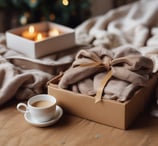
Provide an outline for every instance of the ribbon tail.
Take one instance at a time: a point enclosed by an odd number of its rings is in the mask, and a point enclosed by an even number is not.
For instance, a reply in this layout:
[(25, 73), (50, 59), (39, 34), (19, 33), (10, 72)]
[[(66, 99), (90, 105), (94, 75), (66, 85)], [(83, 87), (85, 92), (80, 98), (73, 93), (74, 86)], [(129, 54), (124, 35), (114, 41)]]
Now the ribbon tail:
[(108, 82), (112, 76), (112, 70), (108, 71), (108, 72), (105, 76), (101, 82), (101, 84), (97, 90), (97, 92), (95, 98), (95, 103), (97, 103), (101, 101), (103, 91), (105, 86)]

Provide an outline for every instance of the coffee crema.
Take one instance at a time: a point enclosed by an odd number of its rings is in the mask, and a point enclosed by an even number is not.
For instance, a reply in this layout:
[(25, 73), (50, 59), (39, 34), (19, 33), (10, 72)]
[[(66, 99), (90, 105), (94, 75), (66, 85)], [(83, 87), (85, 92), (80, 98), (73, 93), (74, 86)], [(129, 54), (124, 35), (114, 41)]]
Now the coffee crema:
[(33, 107), (45, 107), (53, 105), (54, 104), (50, 101), (44, 100), (40, 100), (42, 101), (37, 101), (31, 104)]

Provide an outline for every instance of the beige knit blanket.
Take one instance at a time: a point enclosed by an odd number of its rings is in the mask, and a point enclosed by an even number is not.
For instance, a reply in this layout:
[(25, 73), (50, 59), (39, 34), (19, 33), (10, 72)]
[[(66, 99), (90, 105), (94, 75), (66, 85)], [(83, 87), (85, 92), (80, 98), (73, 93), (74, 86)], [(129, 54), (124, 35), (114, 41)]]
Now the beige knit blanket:
[(47, 93), (47, 87), (46, 85), (49, 79), (60, 72), (68, 68), (73, 60), (75, 55), (77, 51), (81, 47), (77, 47), (69, 49), (68, 49), (62, 52), (58, 52), (41, 58), (39, 59), (33, 59), (25, 57), (24, 55), (17, 52), (13, 50), (11, 50), (6, 47), (5, 40), (5, 36), (4, 34), (0, 34), (0, 106), (14, 98), (15, 98), (19, 100), (24, 100), (29, 98), (34, 95), (42, 93)]

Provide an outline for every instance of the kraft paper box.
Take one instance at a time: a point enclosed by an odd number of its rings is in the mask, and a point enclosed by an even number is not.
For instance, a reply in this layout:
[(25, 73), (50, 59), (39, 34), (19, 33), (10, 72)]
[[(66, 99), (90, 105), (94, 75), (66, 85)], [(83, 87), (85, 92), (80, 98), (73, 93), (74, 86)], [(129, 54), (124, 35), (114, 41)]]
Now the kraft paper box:
[(123, 103), (114, 100), (102, 99), (102, 101), (98, 103), (94, 103), (94, 97), (89, 96), (81, 94), (75, 93), (71, 91), (59, 88), (58, 89), (57, 83), (58, 85), (58, 80), (54, 78), (48, 82), (48, 94), (55, 96), (57, 99), (57, 104), (61, 106), (66, 111), (74, 115), (103, 124), (121, 129), (128, 129), (129, 127), (139, 114), (142, 113), (147, 105), (153, 97), (154, 90), (156, 83), (158, 79), (158, 73), (154, 75), (153, 75), (151, 79), (147, 82), (146, 87), (144, 87), (135, 93), (135, 95), (129, 100)]
[[(55, 52), (63, 50), (75, 46), (75, 39), (74, 30), (65, 26), (49, 22), (39, 22), (41, 23), (37, 23), (29, 24), (25, 26), (17, 28), (12, 29), (7, 31), (6, 34), (6, 43), (8, 48), (13, 49), (17, 51), (22, 53), (28, 57), (33, 58), (38, 58), (49, 54)], [(54, 28), (57, 29), (63, 33), (57, 36), (49, 37), (48, 37), (45, 39), (40, 41), (36, 41), (30, 40), (20, 35), (30, 27), (28, 26), (34, 26), (35, 30), (38, 32), (45, 32)]]

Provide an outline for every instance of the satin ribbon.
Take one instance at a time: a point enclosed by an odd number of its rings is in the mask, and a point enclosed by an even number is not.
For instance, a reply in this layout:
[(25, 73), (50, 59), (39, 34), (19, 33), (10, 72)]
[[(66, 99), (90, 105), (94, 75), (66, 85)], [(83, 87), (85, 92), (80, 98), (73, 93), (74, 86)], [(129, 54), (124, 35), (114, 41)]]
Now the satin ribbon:
[[(119, 64), (124, 62), (128, 64), (130, 66), (132, 65), (129, 60), (125, 57), (121, 57), (113, 59), (111, 57), (107, 56), (106, 61), (104, 59), (104, 61), (102, 60), (97, 56), (93, 54), (93, 57), (89, 57), (87, 58), (93, 61), (90, 63), (84, 63), (78, 64), (79, 66), (84, 67), (88, 66), (93, 67), (104, 67), (107, 71), (106, 75), (105, 76), (102, 80), (100, 85), (97, 90), (95, 98), (95, 103), (97, 103), (101, 101), (102, 95), (104, 88), (113, 75), (112, 69), (113, 65)], [(141, 78), (141, 76), (131, 71), (129, 71), (129, 73), (137, 78)], [(134, 59), (132, 58), (136, 56), (130, 56), (130, 59)], [(127, 68), (126, 70), (128, 70)]]
[(97, 92), (95, 98), (95, 103), (97, 103), (101, 101), (102, 95), (104, 88), (112, 76), (112, 70), (109, 70), (108, 72), (102, 80), (100, 85), (98, 89), (97, 88)]
[(95, 98), (95, 103), (97, 103), (101, 101), (102, 95), (104, 88), (108, 82), (111, 78), (112, 77), (111, 62), (112, 59), (110, 58), (108, 62), (104, 63), (103, 64), (102, 60), (94, 57), (95, 58), (89, 58), (91, 59), (95, 62), (90, 63), (86, 63), (80, 64), (78, 65), (82, 67), (89, 66), (93, 67), (91, 66), (98, 67), (105, 67), (107, 70), (108, 71), (104, 78), (102, 80), (100, 85), (97, 90), (97, 92)]
[[(127, 57), (121, 57), (113, 59), (113, 58), (108, 55), (104, 54), (99, 56), (94, 52), (88, 53), (90, 52), (84, 51), (83, 52), (82, 52), (76, 57), (76, 61), (73, 62), (72, 67), (74, 68), (78, 66), (83, 67), (98, 67), (105, 68), (106, 71), (105, 76), (101, 81), (100, 85), (97, 90), (96, 93), (95, 99), (95, 103), (97, 103), (101, 101), (102, 95), (104, 88), (108, 83), (108, 82), (111, 78), (113, 76), (119, 79), (127, 81), (138, 86), (142, 86), (147, 79), (141, 75), (133, 71), (135, 66), (138, 66), (139, 64), (139, 59), (137, 58), (141, 57), (136, 55), (131, 55)], [(123, 70), (129, 74), (122, 75), (124, 74), (118, 75), (116, 73), (117, 70), (123, 71)], [(125, 63), (129, 65), (129, 68), (126, 64), (126, 67), (122, 64)], [(130, 66), (131, 68), (133, 70), (130, 70)], [(147, 61), (146, 59), (145, 61)], [(143, 65), (142, 67), (144, 67)], [(116, 70), (115, 68), (116, 66)]]

